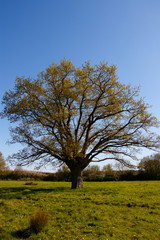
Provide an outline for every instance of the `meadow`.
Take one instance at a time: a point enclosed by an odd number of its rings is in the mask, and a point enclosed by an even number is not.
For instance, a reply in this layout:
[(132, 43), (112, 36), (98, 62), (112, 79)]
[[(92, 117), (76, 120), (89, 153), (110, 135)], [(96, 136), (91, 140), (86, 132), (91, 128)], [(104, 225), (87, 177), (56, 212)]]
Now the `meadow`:
[[(7, 240), (25, 239), (32, 240), (59, 240), (63, 239), (68, 240), (131, 240), (160, 240), (160, 182), (156, 181), (114, 182), (84, 182), (84, 189), (70, 190), (70, 183), (62, 182), (48, 182), (36, 181), (37, 185), (25, 185), (25, 181), (0, 181), (0, 240)], [(39, 210), (44, 210), (48, 216), (48, 222), (44, 229), (38, 233), (30, 232), (29, 225), (30, 216)]]

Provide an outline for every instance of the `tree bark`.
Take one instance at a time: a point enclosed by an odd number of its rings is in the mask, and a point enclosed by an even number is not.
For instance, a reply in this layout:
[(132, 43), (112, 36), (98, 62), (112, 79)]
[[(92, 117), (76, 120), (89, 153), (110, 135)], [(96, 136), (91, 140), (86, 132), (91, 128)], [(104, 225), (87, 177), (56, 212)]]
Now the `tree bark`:
[(83, 188), (83, 183), (82, 170), (80, 168), (76, 168), (71, 171), (72, 177), (72, 184), (71, 188), (74, 189), (79, 188)]

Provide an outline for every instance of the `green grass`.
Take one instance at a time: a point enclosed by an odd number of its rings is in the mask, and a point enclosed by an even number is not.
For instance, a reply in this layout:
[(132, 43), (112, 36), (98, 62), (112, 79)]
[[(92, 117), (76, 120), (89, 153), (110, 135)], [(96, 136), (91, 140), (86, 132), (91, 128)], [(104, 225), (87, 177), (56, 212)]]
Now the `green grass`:
[[(0, 239), (5, 240), (16, 239), (59, 240), (63, 239), (74, 240), (108, 240), (112, 239), (117, 240), (134, 240), (138, 239), (145, 240), (160, 240), (160, 182), (156, 181), (132, 182), (120, 182), (84, 183), (84, 189), (70, 190), (70, 183), (52, 182), (37, 182), (37, 185), (27, 185), (22, 181), (0, 181)], [(29, 225), (30, 215), (41, 209), (46, 212), (49, 218), (47, 226), (40, 233), (36, 234), (29, 229)]]

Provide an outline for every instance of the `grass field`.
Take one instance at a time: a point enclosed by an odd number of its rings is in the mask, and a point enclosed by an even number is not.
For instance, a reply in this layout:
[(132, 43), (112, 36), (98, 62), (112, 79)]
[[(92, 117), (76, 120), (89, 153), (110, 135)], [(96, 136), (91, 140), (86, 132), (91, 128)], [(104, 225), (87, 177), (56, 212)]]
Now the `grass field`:
[[(57, 240), (63, 239), (70, 240), (108, 240), (112, 239), (117, 240), (133, 240), (137, 239), (160, 240), (160, 182), (156, 181), (132, 182), (110, 182), (94, 183), (96, 182), (84, 183), (84, 189), (70, 190), (70, 183), (52, 182), (37, 182), (37, 185), (27, 185), (22, 181), (0, 181), (0, 240), (18, 239)], [(29, 223), (30, 215), (41, 209), (47, 213), (49, 220), (45, 228), (37, 234), (29, 230)]]

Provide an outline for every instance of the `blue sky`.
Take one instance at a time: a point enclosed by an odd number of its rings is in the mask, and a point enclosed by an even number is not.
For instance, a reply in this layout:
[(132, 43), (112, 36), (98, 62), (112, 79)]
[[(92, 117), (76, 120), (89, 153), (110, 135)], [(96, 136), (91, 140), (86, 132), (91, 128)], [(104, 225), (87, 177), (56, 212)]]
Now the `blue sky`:
[[(160, 76), (159, 72), (160, 68), (160, 0), (22, 0), (0, 0), (0, 81), (1, 85), (0, 90), (0, 98), (1, 100), (6, 90), (13, 88), (16, 76), (22, 76), (22, 75), (34, 77), (41, 71), (54, 61), (58, 62), (65, 57), (71, 60), (77, 66), (82, 65), (85, 61), (90, 60), (92, 64), (98, 63), (105, 60), (110, 64), (117, 64), (119, 80), (127, 84), (131, 83), (134, 86), (141, 86), (141, 94), (152, 107), (151, 112), (160, 120)], [(0, 144), (0, 150), (3, 154), (5, 158), (10, 154), (17, 151), (20, 145), (7, 145), (6, 142), (9, 138), (9, 124), (7, 120), (0, 120), (1, 133)], [(0, 111), (3, 107), (0, 103)], [(160, 133), (159, 128), (156, 132)], [(148, 153), (144, 152), (142, 155)]]

